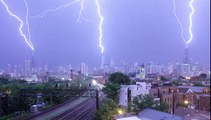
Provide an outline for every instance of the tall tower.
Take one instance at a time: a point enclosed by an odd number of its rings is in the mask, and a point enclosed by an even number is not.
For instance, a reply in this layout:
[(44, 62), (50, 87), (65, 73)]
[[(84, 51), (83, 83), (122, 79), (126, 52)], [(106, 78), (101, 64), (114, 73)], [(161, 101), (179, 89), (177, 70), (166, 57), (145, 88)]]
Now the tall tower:
[(181, 64), (181, 75), (185, 77), (189, 77), (190, 75), (190, 64), (189, 51), (188, 44), (186, 44), (185, 49), (184, 57), (183, 64)]
[(36, 72), (35, 71), (35, 54), (33, 50), (32, 55), (32, 59), (31, 61), (32, 73)]
[(105, 58), (103, 54), (101, 57), (101, 69), (103, 69), (105, 64)]
[(186, 64), (190, 64), (189, 51), (188, 45), (186, 43), (185, 50), (183, 63)]

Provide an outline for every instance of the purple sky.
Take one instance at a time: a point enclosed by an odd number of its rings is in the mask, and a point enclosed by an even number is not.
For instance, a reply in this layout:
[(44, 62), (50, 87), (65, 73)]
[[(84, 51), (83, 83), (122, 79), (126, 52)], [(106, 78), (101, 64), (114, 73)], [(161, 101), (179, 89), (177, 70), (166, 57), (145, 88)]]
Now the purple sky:
[[(103, 44), (105, 48), (105, 53), (107, 64), (112, 57), (115, 61), (124, 60), (128, 63), (133, 64), (134, 62), (147, 63), (151, 61), (162, 63), (177, 62), (182, 62), (185, 45), (180, 36), (180, 28), (173, 13), (173, 4), (172, 0), (100, 0), (102, 11), (104, 17), (103, 32)], [(67, 8), (55, 13), (51, 13), (42, 18), (29, 17), (29, 21), (31, 28), (31, 34), (36, 52), (36, 62), (48, 63), (52, 65), (66, 65), (68, 64), (75, 65), (81, 62), (84, 62), (92, 66), (100, 66), (101, 55), (100, 51), (98, 37), (98, 27), (99, 19), (97, 15), (96, 8), (93, 0), (85, 0), (85, 9), (82, 15), (89, 21), (84, 21), (80, 24), (76, 22), (79, 11), (79, 4), (72, 5)], [(6, 11), (5, 7), (0, 2), (0, 68), (5, 67), (8, 63), (15, 64), (23, 63), (25, 59), (31, 59), (31, 52), (30, 48), (25, 43), (18, 31), (19, 24), (17, 20), (9, 15)], [(204, 65), (209, 65), (210, 57), (210, 0), (196, 0), (193, 4), (195, 11), (193, 18), (193, 40), (189, 45), (191, 59)], [(55, 8), (71, 0), (43, 0), (28, 0), (29, 8), (31, 16), (36, 15), (50, 8)], [(179, 16), (184, 26), (184, 33), (187, 38), (188, 36), (188, 13), (191, 13), (187, 3), (191, 0), (176, 0), (178, 16)], [(25, 18), (26, 11), (23, 0), (5, 0), (13, 12), (23, 19)]]

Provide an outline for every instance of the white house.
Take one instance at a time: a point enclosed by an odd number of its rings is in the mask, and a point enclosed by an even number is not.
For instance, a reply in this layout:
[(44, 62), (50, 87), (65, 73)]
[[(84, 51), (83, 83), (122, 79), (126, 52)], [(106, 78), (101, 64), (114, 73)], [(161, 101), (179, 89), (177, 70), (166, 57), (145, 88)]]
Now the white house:
[[(149, 94), (149, 90), (151, 89), (151, 83), (141, 82), (137, 82), (136, 85), (122, 85), (119, 92), (119, 105), (126, 107), (128, 106), (128, 99), (131, 99), (132, 102), (133, 97), (140, 95), (145, 95)], [(131, 98), (128, 98), (128, 93), (129, 89), (131, 92)]]

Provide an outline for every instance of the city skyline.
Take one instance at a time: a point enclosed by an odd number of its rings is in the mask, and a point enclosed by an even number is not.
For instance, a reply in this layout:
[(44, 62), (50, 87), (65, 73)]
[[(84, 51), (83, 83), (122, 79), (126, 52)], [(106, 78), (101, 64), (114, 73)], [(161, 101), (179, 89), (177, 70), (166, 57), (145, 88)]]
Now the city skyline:
[[(128, 1), (113, 1), (110, 0), (101, 2), (102, 12), (105, 18), (103, 26), (103, 31), (104, 35), (103, 39), (103, 43), (105, 47), (105, 60), (108, 64), (112, 58), (116, 61), (123, 60), (129, 63), (139, 62), (140, 63), (147, 63), (151, 61), (162, 63), (176, 62), (180, 62), (182, 63), (185, 50), (185, 46), (180, 36), (180, 29), (173, 12), (173, 5), (172, 1), (153, 1), (156, 4), (150, 4), (152, 1), (135, 1), (132, 3)], [(78, 23), (76, 21), (79, 5), (74, 5), (55, 13), (50, 14), (42, 18), (35, 18), (31, 17), (47, 9), (57, 7), (65, 3), (62, 2), (54, 2), (46, 7), (50, 2), (46, 1), (41, 5), (41, 1), (30, 1), (29, 4), (30, 17), (29, 22), (31, 26), (32, 42), (34, 42), (36, 63), (42, 62), (57, 66), (58, 65), (62, 65), (71, 64), (76, 65), (83, 62), (92, 66), (100, 66), (101, 58), (100, 48), (98, 46), (98, 26), (99, 19), (97, 15), (93, 1), (87, 2), (83, 16), (89, 20)], [(0, 10), (3, 12), (0, 15), (0, 27), (0, 34), (1, 38), (0, 42), (1, 46), (0, 51), (2, 51), (0, 55), (1, 61), (0, 68), (4, 68), (7, 64), (19, 64), (32, 57), (32, 51), (26, 46), (18, 32), (18, 24), (16, 20), (7, 14), (3, 5), (0, 3)], [(206, 66), (210, 66), (210, 26), (210, 17), (209, 13), (210, 5), (208, 0), (202, 0), (200, 1), (194, 1), (195, 12), (193, 16), (193, 31), (194, 37), (192, 41), (189, 45), (189, 54), (193, 61)], [(186, 18), (190, 10), (187, 5), (187, 2), (177, 1), (177, 4), (182, 5), (177, 9), (178, 14), (183, 21), (185, 30), (184, 33), (187, 38), (187, 23)], [(8, 0), (7, 4), (11, 6), (13, 11), (21, 17), (24, 18), (26, 11), (23, 6), (24, 2), (15, 3)], [(39, 5), (40, 9), (36, 6)]]

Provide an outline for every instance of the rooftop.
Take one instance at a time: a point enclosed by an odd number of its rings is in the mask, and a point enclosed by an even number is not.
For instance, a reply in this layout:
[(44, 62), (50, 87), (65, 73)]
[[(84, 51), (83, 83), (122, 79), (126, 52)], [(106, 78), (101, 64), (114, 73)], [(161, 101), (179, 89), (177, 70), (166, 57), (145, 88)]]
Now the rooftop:
[(175, 115), (182, 116), (183, 118), (183, 120), (193, 120), (191, 119), (200, 120), (211, 120), (209, 119), (210, 117), (210, 113), (206, 111), (199, 110), (187, 108), (178, 107), (180, 108), (175, 109)]
[(192, 90), (193, 92), (202, 93), (205, 87), (201, 87), (193, 86), (178, 86), (178, 88), (188, 88)]
[(152, 109), (146, 108), (148, 109), (144, 109), (143, 111), (138, 114), (138, 117), (142, 120), (182, 120), (182, 117), (175, 115), (174, 115), (167, 113), (159, 111)]
[(134, 116), (130, 117), (119, 118), (116, 120), (144, 120), (142, 119), (141, 119), (136, 116)]

